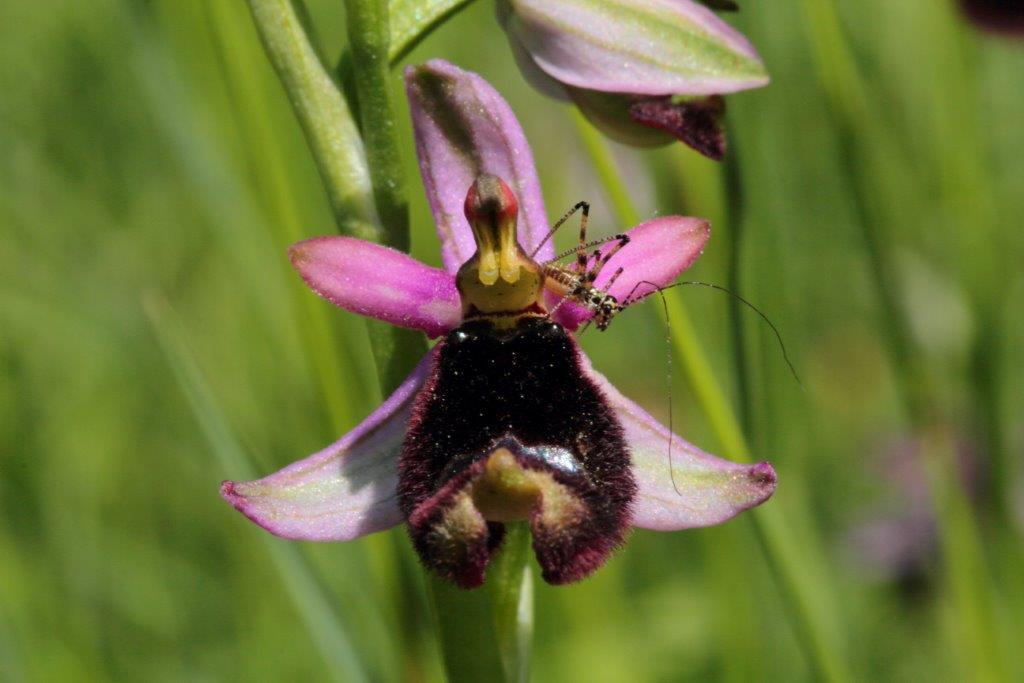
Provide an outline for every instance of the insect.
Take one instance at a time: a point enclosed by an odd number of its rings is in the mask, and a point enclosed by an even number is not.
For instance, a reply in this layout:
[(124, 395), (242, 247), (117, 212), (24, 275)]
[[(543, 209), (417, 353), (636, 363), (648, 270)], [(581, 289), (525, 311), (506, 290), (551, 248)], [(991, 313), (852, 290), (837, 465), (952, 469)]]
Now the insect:
[[(614, 316), (626, 308), (627, 302), (620, 303), (609, 291), (624, 270), (620, 266), (604, 285), (604, 289), (598, 289), (595, 285), (597, 278), (614, 255), (630, 242), (629, 235), (621, 234), (587, 242), (587, 232), (590, 204), (582, 200), (574, 206), (556, 222), (544, 238), (531, 253), (532, 258), (567, 220), (581, 210), (579, 239), (577, 246), (542, 264), (542, 271), (547, 279), (546, 285), (549, 290), (561, 298), (555, 309), (566, 301), (573, 301), (585, 307), (591, 314), (598, 330), (605, 331)], [(588, 254), (588, 250), (611, 242), (615, 242), (605, 253), (598, 249)], [(575, 254), (575, 261), (569, 266), (561, 265), (560, 260)]]
[(545, 581), (558, 584), (577, 580), (598, 568), (625, 537), (636, 489), (623, 429), (610, 405), (581, 365), (581, 355), (572, 334), (552, 319), (543, 292), (553, 281), (575, 300), (602, 308), (607, 302), (588, 290), (608, 257), (604, 256), (588, 269), (585, 257), (566, 270), (538, 264), (516, 241), (516, 198), (500, 178), (485, 175), (478, 178), (468, 192), (464, 209), (479, 250), (458, 271), (456, 281), (462, 302), (463, 322), (438, 343), (433, 371), (416, 400), (400, 458), (398, 496), (416, 549), (425, 564), (464, 587), (481, 585), (490, 556), (501, 542), (506, 522), (529, 520), (534, 547)]
[[(618, 234), (588, 242), (586, 238), (590, 205), (583, 200), (575, 205), (555, 223), (531, 254), (535, 256), (546, 241), (550, 240), (560, 227), (577, 212), (581, 211), (580, 232), (577, 246), (541, 264), (542, 271), (547, 278), (546, 287), (561, 298), (551, 313), (567, 301), (573, 301), (585, 307), (591, 314), (598, 330), (605, 331), (615, 316), (651, 294), (659, 293), (665, 306), (664, 291), (683, 286), (700, 286), (726, 293), (758, 315), (770, 328), (778, 343), (784, 360), (799, 385), (800, 380), (790, 359), (780, 333), (772, 320), (754, 304), (730, 289), (716, 284), (694, 280), (684, 281), (662, 286), (646, 280), (639, 280), (621, 301), (608, 292), (625, 269), (618, 267), (601, 289), (595, 286), (597, 278), (608, 263), (631, 240), (627, 234)], [(608, 243), (615, 243), (606, 252), (596, 249), (588, 255), (587, 250)], [(576, 258), (573, 264), (566, 266), (559, 262), (575, 253)], [(637, 294), (642, 287), (647, 291)]]

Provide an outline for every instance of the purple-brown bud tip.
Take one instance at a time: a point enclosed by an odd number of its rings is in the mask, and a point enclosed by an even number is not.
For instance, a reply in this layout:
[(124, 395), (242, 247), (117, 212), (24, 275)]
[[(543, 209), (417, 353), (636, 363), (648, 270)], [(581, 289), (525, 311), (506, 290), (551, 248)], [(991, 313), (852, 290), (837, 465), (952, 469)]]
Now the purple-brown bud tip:
[(739, 10), (738, 4), (732, 0), (700, 0), (703, 4), (712, 9), (720, 11), (727, 11), (734, 12)]
[(984, 30), (1009, 36), (1019, 37), (1024, 36), (1024, 0), (958, 0), (963, 12), (973, 24)]
[(669, 97), (651, 98), (635, 102), (629, 106), (629, 117), (636, 123), (666, 132), (702, 154), (718, 162), (724, 157), (727, 145), (724, 131), (721, 122), (725, 109), (725, 101), (720, 95), (703, 98), (677, 103)]

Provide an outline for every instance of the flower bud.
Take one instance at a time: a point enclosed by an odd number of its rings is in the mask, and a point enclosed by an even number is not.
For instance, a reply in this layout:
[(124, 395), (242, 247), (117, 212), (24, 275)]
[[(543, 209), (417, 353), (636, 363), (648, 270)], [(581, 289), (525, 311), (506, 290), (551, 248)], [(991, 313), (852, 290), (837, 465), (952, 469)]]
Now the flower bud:
[[(721, 95), (762, 86), (769, 80), (760, 57), (747, 40), (704, 5), (688, 0), (650, 2), (639, 0), (502, 0), (498, 13), (523, 71), (533, 83), (546, 79), (540, 90), (547, 92), (560, 85), (593, 124), (618, 141), (637, 146), (653, 146), (677, 139), (718, 160), (724, 152), (724, 138), (718, 124), (722, 107)], [(706, 3), (718, 8), (734, 4), (717, 1)]]

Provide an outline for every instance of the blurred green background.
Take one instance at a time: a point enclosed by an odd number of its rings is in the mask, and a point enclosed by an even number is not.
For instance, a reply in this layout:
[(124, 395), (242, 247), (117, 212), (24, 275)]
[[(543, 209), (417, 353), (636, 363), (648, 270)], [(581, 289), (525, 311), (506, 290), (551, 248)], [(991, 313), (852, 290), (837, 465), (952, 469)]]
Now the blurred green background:
[[(363, 321), (314, 297), (289, 268), (286, 246), (335, 229), (315, 167), (242, 2), (230, 0), (4, 0), (0, 16), (0, 680), (439, 680), (442, 670), (418, 569), (402, 529), (347, 544), (299, 544), (274, 539), (225, 505), (216, 494), (220, 480), (264, 474), (322, 447), (364, 417), (380, 399)], [(534, 671), (536, 681), (810, 680), (819, 675), (803, 646), (799, 614), (810, 610), (820, 637), (856, 678), (883, 680), (1021, 680), (1024, 675), (1024, 478), (1024, 306), (1024, 43), (980, 34), (939, 0), (802, 0), (743, 3), (743, 13), (729, 16), (757, 45), (774, 79), (770, 87), (729, 98), (732, 159), (723, 169), (678, 146), (651, 152), (611, 148), (642, 217), (678, 211), (713, 219), (713, 239), (692, 277), (737, 288), (779, 326), (804, 386), (791, 378), (770, 330), (724, 295), (695, 287), (681, 290), (720, 381), (743, 420), (755, 457), (773, 461), (781, 482), (770, 505), (784, 522), (788, 560), (810, 604), (795, 603), (747, 514), (721, 527), (669, 534), (640, 531), (594, 578), (566, 588), (538, 585)], [(487, 0), (479, 0), (419, 45), (407, 62), (442, 56), (485, 75), (510, 101), (534, 147), (550, 215), (588, 198), (597, 235), (620, 230), (567, 107), (530, 91), (518, 74)], [(655, 303), (647, 302), (582, 340), (598, 367), (653, 412), (667, 418), (669, 343)], [(415, 256), (440, 263), (431, 221), (418, 179), (404, 98), (396, 75), (409, 177)], [(676, 361), (672, 394), (676, 430), (711, 452), (723, 452)], [(335, 59), (346, 35), (341, 1), (315, 0), (308, 5), (324, 56)]]

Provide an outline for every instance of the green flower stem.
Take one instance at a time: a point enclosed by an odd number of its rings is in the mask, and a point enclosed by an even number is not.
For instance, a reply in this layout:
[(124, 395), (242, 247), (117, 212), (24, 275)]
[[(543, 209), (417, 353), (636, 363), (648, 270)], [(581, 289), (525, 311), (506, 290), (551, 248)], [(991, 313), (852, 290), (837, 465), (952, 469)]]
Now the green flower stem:
[[(339, 228), (343, 233), (380, 243), (408, 245), (408, 219), (383, 226), (376, 207), (375, 194), (384, 196), (390, 208), (396, 212), (405, 202), (388, 191), (375, 193), (366, 151), (348, 103), (320, 60), (305, 31), (299, 16), (289, 0), (249, 0), (250, 9), (265, 50), (287, 93), (303, 130), (325, 187)], [(410, 332), (375, 322), (367, 322), (382, 392), (388, 393), (398, 385), (426, 349), (422, 338)], [(375, 41), (371, 38), (366, 42), (356, 71), (361, 74), (379, 69), (375, 60), (366, 61)], [(390, 141), (375, 138), (374, 158), (378, 161), (392, 153)], [(387, 15), (378, 13), (375, 19), (386, 23)], [(371, 81), (375, 76), (359, 76), (362, 82)], [(388, 185), (387, 177), (379, 179), (382, 185)]]
[(431, 574), (428, 578), (428, 590), (448, 677), (453, 683), (468, 681), (507, 681), (511, 683), (527, 680), (530, 643), (532, 636), (532, 578), (527, 565), (530, 552), (530, 533), (525, 523), (508, 524), (506, 537), (497, 556), (488, 569), (487, 582), (484, 587), (470, 591), (463, 590)]
[(884, 150), (895, 148), (894, 142), (885, 137), (887, 130), (883, 125), (870, 125), (876, 115), (869, 103), (868, 91), (848, 44), (833, 0), (804, 0), (803, 7), (807, 25), (815, 27), (808, 36), (823, 85), (842, 130), (850, 182), (855, 196), (867, 252), (878, 291), (897, 382), (909, 418), (923, 444), (924, 464), (929, 474), (952, 605), (956, 646), (951, 650), (964, 656), (963, 667), (979, 680), (1006, 680), (1006, 658), (1001, 649), (994, 598), (990, 589), (989, 571), (975, 516), (959, 479), (955, 440), (939, 402), (924, 354), (916, 345), (901, 303), (902, 299), (897, 267), (891, 258), (893, 236), (882, 233), (888, 217), (878, 210), (876, 197), (885, 196), (886, 188), (872, 180), (885, 177), (881, 167), (886, 157)]
[(531, 535), (527, 521), (506, 524), (506, 534), (502, 550), (489, 569), (488, 574), (487, 588), (498, 649), (507, 681), (524, 682), (528, 680), (533, 626), (533, 600), (532, 573), (528, 567), (531, 554)]
[(354, 68), (353, 81), (357, 96), (362, 133), (377, 210), (383, 227), (382, 243), (407, 252), (409, 248), (409, 221), (405, 174), (395, 130), (395, 114), (391, 96), (389, 64), (388, 59), (390, 41), (388, 3), (377, 0), (346, 0), (347, 30)]
[(378, 242), (383, 240), (383, 232), (374, 204), (372, 183), (361, 138), (349, 107), (338, 88), (321, 62), (307, 36), (297, 13), (289, 0), (249, 0), (249, 7), (265, 50), (287, 93), (306, 138), (325, 187), (338, 226), (343, 233)]
[[(389, 61), (390, 27), (387, 3), (376, 0), (346, 0), (348, 33), (352, 58), (352, 82), (357, 98), (368, 170), (372, 183), (375, 203), (382, 227), (378, 241), (391, 247), (408, 252), (410, 244), (408, 205), (404, 170), (396, 130), (396, 120), (389, 82)], [(371, 321), (368, 326), (382, 390), (385, 395), (397, 387), (426, 350), (422, 334)]]
[[(836, 682), (850, 680), (839, 646), (834, 624), (824, 612), (829, 604), (828, 591), (820, 577), (822, 572), (809, 570), (810, 566), (822, 566), (820, 558), (812, 557), (812, 548), (798, 548), (780, 508), (770, 504), (748, 514), (790, 609), (796, 631), (810, 663), (821, 679)], [(673, 344), (700, 404), (727, 457), (737, 461), (750, 461), (751, 454), (742, 430), (699, 342), (694, 325), (684, 304), (675, 291), (665, 291)], [(573, 113), (577, 129), (620, 224), (624, 226), (636, 225), (640, 220), (639, 213), (633, 205), (619, 176), (613, 159), (602, 137), (575, 109)]]

